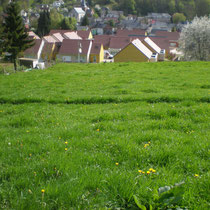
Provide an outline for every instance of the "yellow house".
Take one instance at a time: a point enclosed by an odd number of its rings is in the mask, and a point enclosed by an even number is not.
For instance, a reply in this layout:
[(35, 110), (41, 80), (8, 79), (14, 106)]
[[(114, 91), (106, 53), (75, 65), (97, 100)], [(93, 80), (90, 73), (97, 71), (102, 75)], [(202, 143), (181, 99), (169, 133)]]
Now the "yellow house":
[(135, 39), (126, 46), (119, 52), (114, 56), (114, 62), (146, 62), (150, 61), (151, 58), (153, 53), (138, 39)]
[(98, 43), (93, 43), (92, 46), (90, 54), (90, 62), (93, 63), (100, 63), (104, 61), (104, 49), (102, 44)]

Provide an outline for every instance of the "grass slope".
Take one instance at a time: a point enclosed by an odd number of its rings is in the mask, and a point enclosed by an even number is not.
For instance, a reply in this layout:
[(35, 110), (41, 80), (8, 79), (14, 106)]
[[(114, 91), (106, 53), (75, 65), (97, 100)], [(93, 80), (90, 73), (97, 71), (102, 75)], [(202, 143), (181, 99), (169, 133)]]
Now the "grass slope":
[[(59, 64), (46, 70), (36, 70), (24, 73), (22, 72), (10, 75), (0, 75), (0, 208), (11, 209), (103, 209), (107, 208), (136, 209), (138, 203), (147, 207), (151, 204), (155, 208), (174, 208), (178, 206), (193, 209), (209, 209), (210, 168), (209, 157), (210, 153), (209, 140), (209, 76), (210, 62), (186, 62), (184, 63), (143, 63), (101, 64), (97, 65), (91, 64)], [(164, 194), (165, 198), (157, 194), (157, 188), (174, 185), (184, 181), (180, 191), (170, 191)], [(154, 172), (146, 172), (152, 167)], [(175, 195), (181, 195), (180, 199)]]

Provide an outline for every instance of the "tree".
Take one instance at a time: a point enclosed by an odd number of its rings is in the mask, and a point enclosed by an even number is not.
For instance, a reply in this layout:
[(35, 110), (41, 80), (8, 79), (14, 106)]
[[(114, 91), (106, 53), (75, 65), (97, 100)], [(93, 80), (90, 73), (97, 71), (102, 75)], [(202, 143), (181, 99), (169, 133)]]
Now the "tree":
[(25, 27), (24, 26), (23, 21), (20, 15), (20, 8), (15, 0), (12, 0), (11, 2), (6, 9), (6, 14), (3, 25), (3, 31), (1, 39), (3, 40), (1, 43), (2, 51), (5, 52), (9, 53), (11, 55), (10, 57), (13, 63), (14, 63), (14, 68), (16, 72), (17, 69), (17, 59), (20, 53), (22, 52), (33, 45), (33, 40), (28, 40), (28, 35), (25, 31)]
[(41, 11), (40, 16), (38, 20), (38, 25), (37, 32), (40, 37), (42, 37), (48, 34), (50, 30), (51, 21), (50, 16), (49, 10), (48, 8), (44, 8), (42, 12)]
[(63, 21), (64, 16), (62, 14), (58, 13), (59, 12), (55, 9), (52, 9), (50, 12), (50, 16), (51, 24), (50, 29), (60, 29), (61, 25), (60, 26), (62, 19)]
[(88, 26), (89, 24), (89, 20), (87, 16), (88, 15), (85, 15), (82, 20), (81, 25), (84, 26)]
[(179, 41), (180, 45), (180, 49), (184, 54), (184, 59), (187, 60), (193, 60), (210, 61), (210, 35), (209, 37), (210, 31), (210, 17), (204, 17), (199, 18), (195, 17), (192, 22), (192, 23), (186, 25), (182, 30)]
[(181, 22), (183, 22), (187, 19), (186, 18), (183, 13), (175, 13), (172, 17), (173, 23), (177, 24)]
[(71, 17), (69, 18), (65, 17), (64, 19), (63, 17), (63, 21), (62, 19), (60, 26), (61, 24), (61, 29), (68, 30), (75, 30), (76, 28), (76, 24), (77, 22), (75, 18)]

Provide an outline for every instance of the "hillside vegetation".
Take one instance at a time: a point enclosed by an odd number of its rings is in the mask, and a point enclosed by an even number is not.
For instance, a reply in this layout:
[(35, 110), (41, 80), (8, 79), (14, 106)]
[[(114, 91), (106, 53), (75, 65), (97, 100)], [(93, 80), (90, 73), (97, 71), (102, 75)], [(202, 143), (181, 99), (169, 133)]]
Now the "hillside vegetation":
[(161, 63), (66, 64), (58, 64), (46, 70), (36, 70), (8, 75), (0, 75), (0, 205), (1, 209), (109, 209), (135, 209), (149, 207), (164, 209), (178, 207), (192, 209), (209, 209), (210, 166), (209, 157), (210, 153), (209, 140), (209, 94), (210, 62), (194, 62), (176, 63)]

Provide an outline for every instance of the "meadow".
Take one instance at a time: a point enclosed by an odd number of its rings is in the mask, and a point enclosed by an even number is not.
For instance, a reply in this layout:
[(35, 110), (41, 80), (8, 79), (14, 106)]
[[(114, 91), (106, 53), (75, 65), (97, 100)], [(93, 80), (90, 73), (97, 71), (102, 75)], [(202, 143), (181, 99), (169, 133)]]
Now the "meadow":
[(200, 209), (204, 210), (210, 208), (210, 160), (209, 128), (210, 76), (210, 62), (166, 62), (164, 63), (134, 63), (90, 64), (58, 64), (45, 70), (35, 70), (28, 72), (20, 72), (8, 75), (0, 74), (0, 209), (131, 209)]

